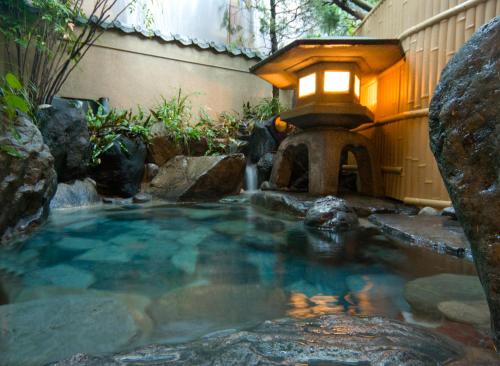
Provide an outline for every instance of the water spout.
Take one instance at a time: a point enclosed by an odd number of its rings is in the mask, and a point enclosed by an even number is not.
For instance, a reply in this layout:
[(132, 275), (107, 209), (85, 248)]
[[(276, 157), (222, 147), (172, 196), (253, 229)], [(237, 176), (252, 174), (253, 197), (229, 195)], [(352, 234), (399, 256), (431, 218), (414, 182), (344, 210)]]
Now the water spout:
[(257, 170), (256, 164), (248, 163), (247, 162), (245, 173), (245, 190), (248, 192), (256, 191), (258, 189)]

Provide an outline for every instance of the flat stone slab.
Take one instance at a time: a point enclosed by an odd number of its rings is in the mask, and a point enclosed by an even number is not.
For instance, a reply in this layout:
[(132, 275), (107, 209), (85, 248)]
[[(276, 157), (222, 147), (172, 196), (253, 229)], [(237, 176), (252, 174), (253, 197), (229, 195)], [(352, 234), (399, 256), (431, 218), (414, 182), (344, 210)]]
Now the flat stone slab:
[[(312, 195), (305, 193), (297, 193), (273, 191), (259, 191), (251, 196), (250, 200), (253, 205), (272, 211), (276, 211), (298, 217), (305, 217), (308, 210), (313, 205), (315, 201), (323, 196)], [(419, 211), (412, 206), (408, 206), (401, 203), (390, 200), (352, 194), (338, 196), (346, 201), (347, 205), (352, 208), (359, 217), (366, 217), (372, 214), (381, 213), (402, 213), (415, 214)]]
[(426, 329), (378, 317), (363, 318), (345, 315), (333, 315), (307, 319), (296, 319), (288, 318), (265, 322), (250, 331), (224, 331), (205, 336), (200, 340), (173, 346), (155, 345), (144, 347), (135, 351), (102, 358), (79, 354), (53, 365), (60, 366), (85, 366), (105, 364), (109, 366), (126, 365), (165, 365), (169, 364), (194, 366), (199, 365), (296, 365), (300, 364), (315, 365), (436, 365), (447, 364), (464, 356), (462, 346), (446, 338)]
[(374, 214), (369, 217), (370, 221), (375, 224), (386, 234), (402, 241), (418, 246), (427, 247), (441, 253), (451, 254), (460, 257), (464, 257), (472, 261), (472, 254), (470, 246), (462, 228), (457, 221), (451, 219), (445, 216), (414, 216), (390, 214)]
[(102, 297), (71, 295), (47, 299), (43, 299), (0, 306), (0, 366), (20, 366), (41, 365), (67, 357), (78, 352), (90, 352), (99, 354), (113, 352), (129, 343), (137, 334), (139, 330), (133, 318), (123, 303), (111, 297)]

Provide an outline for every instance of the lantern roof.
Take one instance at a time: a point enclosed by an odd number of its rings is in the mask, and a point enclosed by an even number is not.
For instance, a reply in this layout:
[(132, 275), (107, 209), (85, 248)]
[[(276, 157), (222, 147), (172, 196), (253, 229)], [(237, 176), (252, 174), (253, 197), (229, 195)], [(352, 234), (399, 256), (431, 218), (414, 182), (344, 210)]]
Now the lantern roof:
[(279, 88), (286, 89), (292, 88), (297, 82), (296, 72), (316, 63), (325, 62), (343, 62), (356, 63), (363, 74), (378, 74), (404, 57), (404, 52), (399, 39), (383, 39), (363, 37), (336, 37), (334, 38), (303, 39), (296, 40), (284, 47), (250, 68), (251, 72)]

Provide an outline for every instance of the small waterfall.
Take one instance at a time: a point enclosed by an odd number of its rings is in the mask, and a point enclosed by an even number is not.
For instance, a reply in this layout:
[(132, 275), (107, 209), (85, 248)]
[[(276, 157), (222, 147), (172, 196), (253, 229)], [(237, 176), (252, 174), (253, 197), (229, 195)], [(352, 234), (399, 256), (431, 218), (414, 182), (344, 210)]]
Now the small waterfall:
[(249, 192), (258, 190), (257, 183), (258, 183), (257, 178), (257, 169), (256, 164), (248, 163), (247, 162), (245, 173), (245, 190)]

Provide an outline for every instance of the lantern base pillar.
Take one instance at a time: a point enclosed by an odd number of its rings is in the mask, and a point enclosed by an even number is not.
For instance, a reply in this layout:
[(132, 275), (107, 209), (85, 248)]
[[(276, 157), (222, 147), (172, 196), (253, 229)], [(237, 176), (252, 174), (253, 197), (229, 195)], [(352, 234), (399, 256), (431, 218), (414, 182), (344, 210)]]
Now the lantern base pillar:
[(363, 135), (341, 128), (317, 128), (305, 130), (297, 134), (289, 136), (282, 142), (278, 150), (276, 160), (271, 174), (270, 185), (279, 189), (288, 189), (293, 171), (293, 166), (296, 159), (294, 152), (305, 150), (297, 148), (304, 145), (308, 153), (308, 193), (320, 195), (338, 194), (339, 182), (339, 175), (342, 163), (341, 156), (346, 150), (353, 153), (357, 161), (360, 183), (360, 193), (372, 196), (379, 197), (384, 196), (382, 177), (380, 167), (375, 158), (374, 149), (370, 140)]

